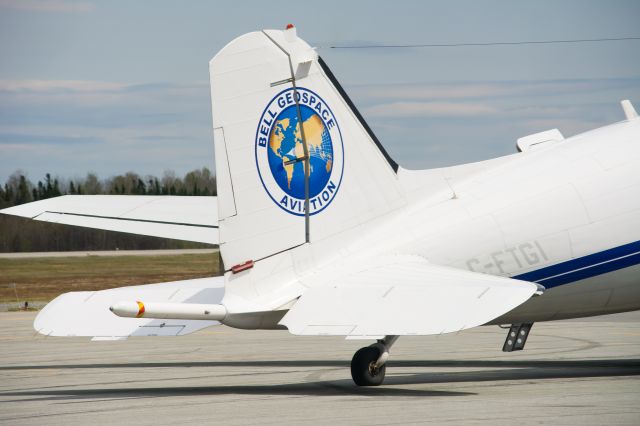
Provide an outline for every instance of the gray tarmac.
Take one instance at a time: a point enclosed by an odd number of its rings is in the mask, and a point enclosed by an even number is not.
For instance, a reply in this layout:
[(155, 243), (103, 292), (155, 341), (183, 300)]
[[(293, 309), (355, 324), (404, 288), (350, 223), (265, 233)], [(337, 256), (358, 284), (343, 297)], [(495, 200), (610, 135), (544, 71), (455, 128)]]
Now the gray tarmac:
[(357, 388), (350, 379), (349, 362), (355, 350), (369, 342), (348, 341), (338, 338), (295, 337), (284, 331), (244, 331), (218, 326), (184, 337), (146, 337), (114, 342), (93, 342), (83, 338), (47, 338), (35, 335), (31, 325), (35, 314), (30, 312), (0, 313), (0, 424), (135, 424), (419, 424), (591, 424), (595, 425), (640, 424), (640, 312), (585, 319), (535, 324), (524, 352), (501, 353), (505, 331), (495, 327), (481, 327), (454, 335), (402, 338), (394, 345), (384, 386), (374, 388)]

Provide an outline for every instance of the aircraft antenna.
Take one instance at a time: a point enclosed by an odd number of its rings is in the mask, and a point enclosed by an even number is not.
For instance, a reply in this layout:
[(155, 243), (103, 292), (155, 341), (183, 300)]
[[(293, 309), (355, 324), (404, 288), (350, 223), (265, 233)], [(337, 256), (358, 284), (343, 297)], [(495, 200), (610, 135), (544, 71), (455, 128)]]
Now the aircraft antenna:
[(604, 38), (582, 39), (568, 39), (546, 40), (512, 41), (482, 42), (441, 43), (398, 44), (374, 44), (352, 45), (338, 45), (318, 46), (319, 49), (379, 49), (412, 48), (469, 47), (504, 46), (523, 45), (552, 44), (585, 43), (608, 42), (635, 40), (640, 40), (640, 36), (632, 36), (628, 37), (616, 37)]

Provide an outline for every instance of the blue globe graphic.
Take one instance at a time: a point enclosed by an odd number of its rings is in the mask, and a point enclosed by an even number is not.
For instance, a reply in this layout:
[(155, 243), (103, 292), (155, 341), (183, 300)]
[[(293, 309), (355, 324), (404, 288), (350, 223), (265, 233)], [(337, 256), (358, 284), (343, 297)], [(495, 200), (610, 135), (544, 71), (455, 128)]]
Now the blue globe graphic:
[[(304, 160), (287, 164), (288, 162), (304, 156), (304, 150), (296, 106), (292, 105), (282, 110), (276, 118), (270, 134), (268, 152), (268, 161), (273, 177), (282, 190), (290, 196), (299, 199), (304, 199), (305, 195), (304, 184)], [(330, 178), (333, 165), (333, 147), (329, 132), (320, 116), (308, 106), (300, 105), (300, 109), (306, 141), (309, 149), (310, 161), (309, 195), (311, 199), (316, 196), (324, 189)]]

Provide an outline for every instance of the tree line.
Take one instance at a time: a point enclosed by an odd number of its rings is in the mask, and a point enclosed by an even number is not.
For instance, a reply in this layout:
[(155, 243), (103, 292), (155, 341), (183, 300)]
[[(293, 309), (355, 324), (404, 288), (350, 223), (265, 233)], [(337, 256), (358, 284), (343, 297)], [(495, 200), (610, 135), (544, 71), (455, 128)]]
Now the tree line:
[(161, 178), (152, 175), (142, 176), (134, 172), (129, 172), (101, 180), (95, 173), (89, 173), (83, 178), (68, 179), (57, 177), (52, 177), (50, 173), (45, 174), (44, 178), (34, 183), (22, 171), (18, 170), (11, 174), (4, 185), (0, 187), (0, 209), (29, 202), (68, 194), (79, 195), (107, 194), (156, 195), (207, 196), (216, 195), (216, 178), (207, 167), (188, 172), (181, 179), (172, 171), (165, 171)]
[[(216, 178), (207, 167), (188, 172), (182, 177), (177, 177), (173, 171), (165, 171), (160, 178), (148, 175), (144, 177), (134, 172), (129, 172), (101, 180), (95, 173), (89, 173), (83, 178), (66, 179), (57, 176), (53, 177), (48, 173), (41, 179), (34, 183), (20, 170), (14, 171), (0, 188), (0, 209), (35, 201), (68, 194), (75, 195), (107, 194), (205, 196), (216, 195)], [(173, 240), (41, 222), (0, 214), (0, 252), (41, 251), (103, 250), (126, 249), (170, 249), (211, 247), (205, 244)]]

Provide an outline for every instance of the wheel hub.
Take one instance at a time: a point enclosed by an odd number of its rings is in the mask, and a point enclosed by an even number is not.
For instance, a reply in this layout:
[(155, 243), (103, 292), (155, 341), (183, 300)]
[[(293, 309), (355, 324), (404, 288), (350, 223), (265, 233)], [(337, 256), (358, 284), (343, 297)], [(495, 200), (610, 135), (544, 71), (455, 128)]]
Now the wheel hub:
[(369, 372), (373, 377), (377, 376), (380, 371), (380, 369), (376, 366), (376, 362), (371, 362), (369, 365)]

